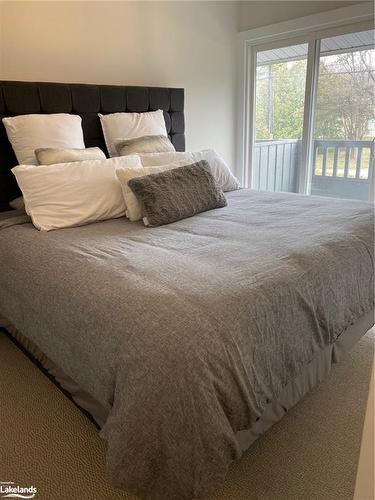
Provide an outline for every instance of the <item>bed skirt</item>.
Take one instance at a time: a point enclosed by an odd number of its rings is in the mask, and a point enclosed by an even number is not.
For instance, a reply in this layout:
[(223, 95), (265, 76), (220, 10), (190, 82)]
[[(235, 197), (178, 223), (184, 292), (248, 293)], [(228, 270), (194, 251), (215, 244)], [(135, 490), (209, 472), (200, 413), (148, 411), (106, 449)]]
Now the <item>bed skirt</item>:
[[(318, 351), (312, 361), (303, 368), (298, 376), (285, 387), (278, 398), (269, 403), (260, 417), (250, 429), (240, 431), (235, 435), (242, 450), (246, 450), (255, 440), (283, 417), (287, 411), (295, 405), (320, 382), (328, 375), (333, 365), (339, 361), (374, 324), (374, 310), (363, 316), (342, 333), (335, 342)], [(7, 320), (0, 315), (0, 327), (6, 330), (12, 339), (47, 373), (62, 390), (70, 396), (74, 403), (90, 415), (99, 428), (103, 427), (108, 415), (108, 410), (86, 392), (84, 391), (39, 349), (36, 344), (28, 339), (21, 333)]]

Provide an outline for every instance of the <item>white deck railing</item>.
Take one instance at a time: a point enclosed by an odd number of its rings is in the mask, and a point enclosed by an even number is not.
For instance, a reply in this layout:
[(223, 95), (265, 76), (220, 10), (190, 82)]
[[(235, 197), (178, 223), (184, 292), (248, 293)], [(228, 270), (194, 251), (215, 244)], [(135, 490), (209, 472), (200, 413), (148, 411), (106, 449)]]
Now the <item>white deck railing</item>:
[[(348, 198), (368, 199), (370, 183), (372, 178), (374, 166), (373, 141), (315, 140), (314, 145), (312, 185), (312, 194), (334, 196)], [(288, 140), (277, 140), (257, 141), (255, 145), (255, 165), (253, 175), (253, 185), (255, 189), (271, 191), (286, 191), (297, 192), (301, 147), (301, 141), (296, 139)]]

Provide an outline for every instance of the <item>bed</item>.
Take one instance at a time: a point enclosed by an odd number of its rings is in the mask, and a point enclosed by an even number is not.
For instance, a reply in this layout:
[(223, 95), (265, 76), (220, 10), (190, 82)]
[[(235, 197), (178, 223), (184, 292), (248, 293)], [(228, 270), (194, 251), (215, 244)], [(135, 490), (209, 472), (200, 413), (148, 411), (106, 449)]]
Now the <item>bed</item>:
[[(131, 223), (124, 218), (45, 233), (38, 232), (24, 213), (4, 211), (0, 215), (0, 314), (7, 331), (40, 361), (95, 419), (108, 446), (107, 469), (110, 482), (142, 497), (167, 500), (199, 498), (208, 495), (224, 479), (230, 463), (330, 372), (331, 367), (373, 324), (374, 293), (373, 272), (373, 209), (368, 203), (281, 193), (263, 193), (245, 189), (227, 193), (228, 206), (158, 228), (146, 228), (139, 222)], [(63, 112), (75, 111), (83, 114), (87, 145), (104, 145), (95, 124), (97, 111), (144, 110), (163, 107), (170, 134), (179, 150), (184, 148), (183, 90), (115, 87), (32, 84), (5, 82), (0, 84), (0, 108), (3, 114), (62, 111), (62, 94), (73, 107), (65, 105)], [(13, 163), (5, 136), (0, 143), (1, 174), (7, 181), (1, 185), (3, 209), (18, 190), (8, 172)], [(128, 107), (130, 95), (143, 96), (136, 106)], [(43, 89), (48, 87), (48, 106), (44, 107)], [(154, 92), (161, 98), (158, 102), (150, 100)], [(80, 99), (73, 98), (78, 87)]]

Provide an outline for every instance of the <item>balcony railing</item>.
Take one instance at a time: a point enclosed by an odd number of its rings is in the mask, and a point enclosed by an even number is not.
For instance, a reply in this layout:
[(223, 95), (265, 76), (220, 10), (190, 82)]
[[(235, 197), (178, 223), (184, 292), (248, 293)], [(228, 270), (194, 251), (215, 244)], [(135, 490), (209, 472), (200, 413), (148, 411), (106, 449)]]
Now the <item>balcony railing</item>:
[[(369, 190), (374, 166), (372, 150), (373, 142), (369, 141), (315, 140), (313, 150), (313, 167), (311, 192), (316, 195), (362, 199), (367, 200), (369, 196)], [(268, 140), (266, 141), (257, 141), (255, 145), (255, 165), (253, 175), (253, 185), (255, 189), (271, 191), (283, 191), (296, 192), (298, 188), (298, 177), (301, 152), (301, 140)]]
[(299, 162), (301, 140), (275, 140), (273, 141), (257, 141), (255, 145), (255, 166), (253, 176), (253, 185), (255, 189), (270, 191), (286, 191), (293, 192), (297, 191), (297, 166)]
[(372, 157), (372, 147), (373, 145), (371, 141), (338, 141), (328, 140), (326, 141), (316, 140), (314, 146), (314, 166), (312, 182), (312, 194), (321, 195), (327, 195), (346, 198), (368, 199), (373, 166)]

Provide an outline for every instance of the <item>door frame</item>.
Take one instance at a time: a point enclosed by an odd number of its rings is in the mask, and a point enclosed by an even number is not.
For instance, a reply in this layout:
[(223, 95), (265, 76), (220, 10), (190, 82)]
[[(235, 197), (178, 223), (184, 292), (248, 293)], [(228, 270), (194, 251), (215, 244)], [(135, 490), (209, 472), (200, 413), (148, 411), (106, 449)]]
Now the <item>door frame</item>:
[(242, 32), (238, 36), (239, 64), (238, 134), (236, 173), (244, 187), (252, 187), (253, 170), (252, 166), (255, 148), (255, 107), (256, 75), (256, 55), (259, 50), (302, 43), (308, 43), (307, 67), (301, 163), (302, 167), (299, 175), (298, 192), (309, 194), (311, 187), (312, 150), (314, 126), (314, 112), (318, 73), (320, 46), (320, 39), (350, 32), (370, 29), (374, 27), (372, 5), (367, 3), (342, 8)]

